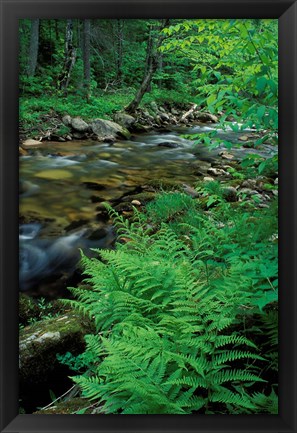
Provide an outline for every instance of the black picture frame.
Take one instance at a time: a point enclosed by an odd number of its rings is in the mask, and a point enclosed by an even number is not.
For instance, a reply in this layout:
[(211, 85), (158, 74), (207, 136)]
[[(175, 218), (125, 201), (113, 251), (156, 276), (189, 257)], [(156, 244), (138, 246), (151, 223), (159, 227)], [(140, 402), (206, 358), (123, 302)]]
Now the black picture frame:
[[(296, 236), (296, 144), (297, 112), (296, 108), (297, 30), (297, 2), (285, 0), (183, 0), (144, 1), (140, 0), (60, 0), (0, 0), (1, 24), (1, 148), (1, 226), (0, 274), (1, 282), (1, 419), (0, 424), (1, 432), (149, 432), (265, 432), (292, 433), (297, 431), (296, 420), (296, 364)], [(18, 202), (18, 20), (24, 18), (167, 18), (275, 18), (279, 20), (279, 209), (279, 224), (280, 334), (280, 398), (279, 415), (210, 415), (206, 416), (184, 415), (79, 415), (18, 415)]]

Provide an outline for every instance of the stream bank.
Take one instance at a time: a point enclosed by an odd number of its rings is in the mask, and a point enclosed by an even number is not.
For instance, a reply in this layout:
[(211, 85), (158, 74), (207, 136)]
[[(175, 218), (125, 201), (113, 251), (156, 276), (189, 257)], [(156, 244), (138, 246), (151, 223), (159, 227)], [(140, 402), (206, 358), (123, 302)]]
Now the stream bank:
[[(216, 181), (223, 189), (226, 201), (239, 205), (243, 198), (253, 201), (257, 207), (268, 208), (270, 202), (277, 194), (277, 173), (273, 172), (247, 179), (242, 173), (240, 161), (253, 151), (248, 147), (242, 147), (242, 136), (251, 141), (256, 137), (255, 131), (243, 131), (235, 132), (229, 129), (221, 130), (213, 123), (195, 122), (188, 125), (174, 125), (142, 132), (131, 132), (129, 137), (115, 136), (113, 140), (101, 140), (89, 137), (68, 141), (44, 141), (28, 145), (25, 154), (20, 157), (20, 284), (24, 304), (31, 303), (31, 307), (25, 306), (31, 313), (41, 297), (49, 301), (70, 296), (67, 287), (81, 285), (81, 275), (78, 268), (80, 248), (91, 255), (90, 248), (114, 248), (116, 238), (113, 223), (103, 203), (108, 203), (120, 214), (128, 218), (133, 214), (133, 207), (141, 211), (160, 191), (183, 192), (200, 202), (208, 212), (207, 197), (198, 189), (208, 182)], [(50, 353), (73, 351), (78, 354), (84, 346), (73, 347), (74, 340), (82, 342), (82, 338), (77, 339), (77, 327), (64, 339), (62, 349), (57, 349), (59, 328), (48, 332), (48, 319), (36, 312), (37, 322), (20, 319), (23, 326), (19, 333), (21, 341), (34, 340), (33, 345), (41, 339), (43, 349), (47, 352), (46, 343), (50, 343)], [(42, 381), (32, 378), (22, 380), (22, 395), (27, 412), (33, 410), (26, 400), (30, 398), (30, 388), (35, 380), (35, 393), (43, 395), (42, 402), (46, 405), (49, 386), (53, 379), (51, 367), (55, 365), (56, 372), (54, 376), (63, 382), (63, 390), (56, 386), (55, 392), (61, 393), (67, 390), (69, 382), (61, 380), (71, 373), (55, 361), (48, 363), (47, 355), (41, 355), (43, 362), (39, 362), (46, 373)], [(222, 143), (219, 148), (211, 150), (201, 143), (194, 145), (187, 135), (204, 133), (215, 130)], [(276, 151), (275, 147), (267, 144), (257, 151), (263, 159), (271, 157)], [(57, 325), (65, 312), (61, 306), (53, 314), (51, 325)], [(223, 145), (224, 139), (232, 142), (235, 147), (230, 150)], [(35, 357), (29, 362), (36, 362)]]

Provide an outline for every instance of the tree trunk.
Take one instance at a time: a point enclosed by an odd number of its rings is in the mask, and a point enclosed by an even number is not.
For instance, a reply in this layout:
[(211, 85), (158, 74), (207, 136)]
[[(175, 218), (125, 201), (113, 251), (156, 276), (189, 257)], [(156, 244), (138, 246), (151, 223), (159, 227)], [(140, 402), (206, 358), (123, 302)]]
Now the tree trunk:
[(28, 70), (28, 76), (34, 76), (35, 74), (37, 63), (38, 52), (39, 40), (39, 19), (33, 19), (35, 20), (31, 20), (31, 24), (30, 45), (29, 49)]
[(116, 69), (117, 73), (116, 74), (116, 79), (120, 86), (122, 83), (122, 78), (123, 72), (122, 74), (123, 54), (123, 40), (124, 36), (123, 32), (124, 26), (124, 21), (120, 19), (117, 19), (117, 23), (116, 42)]
[(84, 74), (84, 85), (86, 92), (86, 98), (88, 102), (90, 95), (90, 79), (91, 75), (90, 64), (90, 40), (91, 24), (90, 19), (85, 19), (84, 21), (83, 36), (83, 52)]
[(67, 90), (69, 83), (72, 69), (74, 65), (76, 58), (76, 50), (73, 46), (73, 23), (72, 19), (68, 19), (67, 22), (66, 26), (65, 43), (65, 53), (64, 70), (62, 76), (60, 80), (60, 87), (59, 85), (60, 90)]
[(155, 40), (151, 28), (148, 39), (147, 48), (147, 52), (145, 70), (143, 79), (141, 84), (134, 98), (131, 102), (125, 109), (126, 112), (132, 114), (136, 111), (144, 95), (150, 87), (151, 82), (153, 75), (157, 68), (159, 60), (160, 53), (158, 50), (164, 40), (164, 36), (161, 32), (161, 30), (169, 25), (169, 20), (167, 19), (161, 24), (159, 28), (158, 35)]
[[(159, 57), (158, 64), (158, 73), (162, 74), (163, 70), (163, 57), (162, 52)], [(162, 86), (162, 78), (159, 78), (158, 83), (159, 88), (163, 87)]]

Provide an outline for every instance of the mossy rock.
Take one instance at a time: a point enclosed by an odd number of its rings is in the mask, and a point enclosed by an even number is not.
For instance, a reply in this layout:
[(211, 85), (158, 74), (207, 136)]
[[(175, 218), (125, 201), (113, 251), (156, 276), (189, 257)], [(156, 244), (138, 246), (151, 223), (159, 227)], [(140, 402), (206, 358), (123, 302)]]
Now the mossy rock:
[(65, 179), (73, 177), (73, 175), (70, 171), (59, 169), (51, 169), (47, 170), (44, 170), (39, 172), (35, 174), (35, 177), (51, 180), (58, 180)]
[(93, 331), (88, 320), (73, 312), (66, 314), (50, 319), (39, 321), (20, 330), (19, 339), (19, 370), (21, 383), (26, 383), (26, 385), (46, 382), (47, 377), (58, 365), (56, 358), (56, 354), (70, 352), (75, 355), (83, 352), (85, 347), (84, 336)]
[(179, 189), (181, 185), (180, 182), (172, 180), (166, 179), (155, 179), (146, 183), (143, 187), (145, 190), (147, 186), (159, 191), (171, 191), (175, 189)]
[(151, 201), (156, 197), (156, 193), (154, 192), (141, 192), (141, 193), (133, 195), (126, 196), (123, 198), (123, 202), (127, 202), (131, 203), (134, 199), (135, 200), (139, 201), (142, 205), (147, 203), (147, 202)]
[(119, 213), (125, 212), (129, 211), (128, 212), (133, 210), (133, 205), (131, 203), (127, 202), (123, 202), (118, 204), (113, 208)]

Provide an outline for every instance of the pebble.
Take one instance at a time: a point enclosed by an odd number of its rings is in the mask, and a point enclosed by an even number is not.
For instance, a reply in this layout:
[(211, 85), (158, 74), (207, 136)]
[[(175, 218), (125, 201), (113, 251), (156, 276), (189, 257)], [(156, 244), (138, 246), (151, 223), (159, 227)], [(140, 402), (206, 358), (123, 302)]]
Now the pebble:
[(133, 200), (132, 199), (131, 204), (137, 206), (141, 206), (141, 202), (137, 200)]
[(220, 151), (219, 156), (221, 156), (222, 159), (230, 160), (234, 159), (234, 155), (225, 151), (222, 152), (221, 153)]
[(226, 171), (222, 169), (216, 168), (211, 167), (211, 168), (208, 169), (207, 172), (209, 174), (216, 176), (222, 175), (227, 176), (231, 176)]

